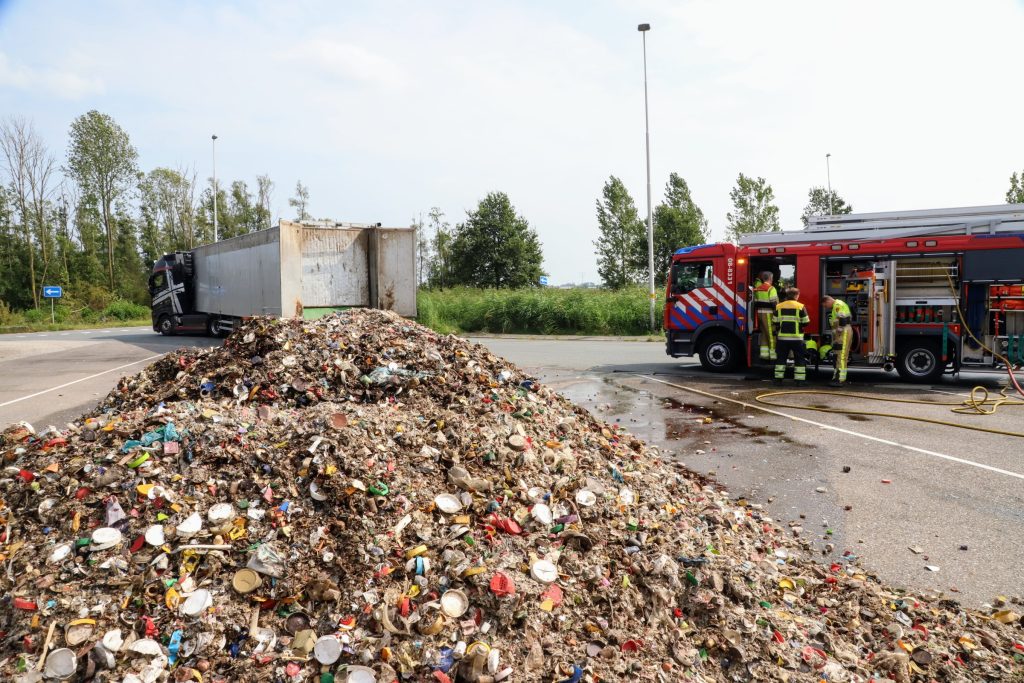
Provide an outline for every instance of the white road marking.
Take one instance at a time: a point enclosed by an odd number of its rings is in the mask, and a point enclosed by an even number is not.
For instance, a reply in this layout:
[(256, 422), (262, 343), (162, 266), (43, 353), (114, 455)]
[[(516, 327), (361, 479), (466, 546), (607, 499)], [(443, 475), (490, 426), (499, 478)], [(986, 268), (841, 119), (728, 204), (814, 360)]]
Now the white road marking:
[(64, 332), (60, 334), (62, 335), (60, 336), (67, 336), (72, 333), (68, 332)]
[(927, 388), (923, 389), (930, 392), (939, 393), (959, 397), (964, 397), (966, 394), (943, 391)]
[(84, 377), (31, 394), (4, 402), (0, 403), (0, 407), (3, 407), (26, 400), (45, 394), (85, 381), (113, 372), (162, 357), (165, 354), (157, 354), (145, 358)]
[(92, 333), (92, 330), (84, 330), (80, 332), (84, 334), (88, 334)]
[(1010, 471), (984, 464), (908, 445), (804, 418), (788, 414), (759, 405), (735, 399), (679, 384), (670, 382), (646, 375), (635, 374), (635, 376), (686, 391), (739, 405), (796, 421), (816, 426), (825, 429), (900, 448), (914, 452), (978, 468), (1000, 474), (1024, 480), (1024, 474)]

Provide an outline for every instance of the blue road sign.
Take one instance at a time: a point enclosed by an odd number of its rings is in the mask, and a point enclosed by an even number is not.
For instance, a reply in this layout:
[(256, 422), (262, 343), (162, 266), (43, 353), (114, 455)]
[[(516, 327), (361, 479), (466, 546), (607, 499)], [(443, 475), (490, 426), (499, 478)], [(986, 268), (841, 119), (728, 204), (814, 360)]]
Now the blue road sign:
[(42, 289), (42, 293), (44, 298), (62, 298), (62, 287), (58, 286), (44, 286)]
[(547, 286), (549, 283), (549, 278), (546, 276), (540, 276), (539, 279), (539, 284), (543, 286)]

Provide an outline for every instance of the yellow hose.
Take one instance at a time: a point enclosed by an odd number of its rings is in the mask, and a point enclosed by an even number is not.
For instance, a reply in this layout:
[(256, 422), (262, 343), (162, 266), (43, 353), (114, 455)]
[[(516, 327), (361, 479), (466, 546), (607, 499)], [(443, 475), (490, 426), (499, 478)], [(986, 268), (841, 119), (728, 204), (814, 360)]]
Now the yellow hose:
[(949, 421), (891, 413), (810, 406), (767, 400), (773, 397), (793, 395), (807, 395), (842, 396), (883, 402), (947, 406), (953, 406), (951, 412), (964, 414), (991, 415), (1001, 406), (1023, 406), (1024, 401), (1009, 398), (1006, 394), (1008, 387), (1001, 390), (998, 398), (993, 398), (985, 387), (977, 386), (972, 389), (969, 398), (956, 402), (938, 402), (913, 399), (882, 397), (850, 392), (819, 390), (792, 390), (767, 392), (756, 396), (755, 400), (762, 404), (775, 407), (814, 411), (819, 412), (894, 418), (928, 423), (1001, 435), (1024, 438), (1024, 433), (963, 424)]

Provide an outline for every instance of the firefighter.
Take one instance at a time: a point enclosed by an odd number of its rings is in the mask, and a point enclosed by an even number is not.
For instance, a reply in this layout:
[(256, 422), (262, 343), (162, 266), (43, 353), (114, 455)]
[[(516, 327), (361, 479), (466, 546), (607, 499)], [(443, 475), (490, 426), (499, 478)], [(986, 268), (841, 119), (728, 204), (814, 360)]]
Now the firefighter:
[(774, 318), (778, 333), (776, 346), (778, 352), (774, 370), (774, 383), (781, 384), (784, 379), (788, 357), (792, 354), (794, 358), (794, 379), (799, 386), (806, 382), (806, 347), (804, 339), (803, 327), (810, 323), (809, 316), (804, 305), (798, 301), (800, 293), (796, 287), (787, 289), (786, 300), (776, 305)]
[(777, 289), (772, 285), (774, 275), (770, 272), (766, 271), (761, 273), (755, 281), (754, 294), (754, 306), (757, 313), (757, 319), (759, 334), (759, 355), (762, 360), (776, 360), (776, 348), (773, 326), (773, 313), (777, 304), (779, 303)]
[(853, 337), (852, 332), (852, 314), (847, 302), (825, 295), (822, 300), (823, 308), (829, 312), (828, 319), (832, 334), (832, 350), (834, 354), (834, 374), (829, 386), (838, 387), (844, 386), (847, 380), (847, 366)]

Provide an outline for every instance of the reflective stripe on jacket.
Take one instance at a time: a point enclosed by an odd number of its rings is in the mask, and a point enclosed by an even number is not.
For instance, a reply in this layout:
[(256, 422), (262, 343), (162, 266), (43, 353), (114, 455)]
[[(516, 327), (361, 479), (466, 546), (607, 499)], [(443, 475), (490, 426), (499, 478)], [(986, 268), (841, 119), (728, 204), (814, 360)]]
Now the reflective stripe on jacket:
[(755, 307), (759, 308), (770, 307), (774, 307), (778, 302), (778, 296), (776, 288), (771, 283), (761, 283), (754, 288), (754, 297)]
[(802, 327), (811, 323), (808, 314), (803, 304), (794, 300), (780, 302), (775, 308), (775, 321), (779, 330), (778, 339), (803, 339)]
[(829, 321), (830, 327), (835, 328), (844, 326), (852, 323), (852, 316), (851, 311), (847, 303), (843, 300), (835, 299), (829, 317)]

